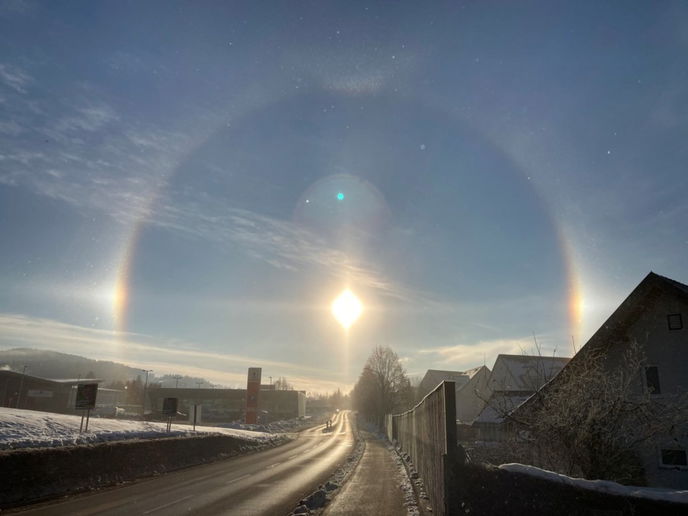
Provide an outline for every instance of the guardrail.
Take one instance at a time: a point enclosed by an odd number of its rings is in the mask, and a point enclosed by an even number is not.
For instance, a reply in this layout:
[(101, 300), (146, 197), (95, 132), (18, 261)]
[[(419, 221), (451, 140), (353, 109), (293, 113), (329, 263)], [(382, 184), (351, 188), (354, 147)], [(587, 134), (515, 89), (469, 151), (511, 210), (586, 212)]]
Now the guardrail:
[(401, 414), (386, 416), (386, 432), (390, 440), (396, 441), (402, 451), (409, 454), (417, 471), (423, 480), (434, 514), (452, 514), (456, 513), (455, 480), (457, 449), (456, 430), (455, 383), (445, 381), (440, 384), (413, 408)]

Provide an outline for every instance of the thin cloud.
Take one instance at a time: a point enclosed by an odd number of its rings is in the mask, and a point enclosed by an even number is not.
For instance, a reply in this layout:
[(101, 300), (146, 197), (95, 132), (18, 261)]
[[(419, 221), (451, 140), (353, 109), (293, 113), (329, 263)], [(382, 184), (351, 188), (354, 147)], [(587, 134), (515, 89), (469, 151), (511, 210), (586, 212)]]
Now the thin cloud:
[(32, 82), (32, 77), (22, 69), (14, 66), (0, 63), (0, 81), (13, 90), (18, 93), (23, 94), (27, 94), (26, 86)]

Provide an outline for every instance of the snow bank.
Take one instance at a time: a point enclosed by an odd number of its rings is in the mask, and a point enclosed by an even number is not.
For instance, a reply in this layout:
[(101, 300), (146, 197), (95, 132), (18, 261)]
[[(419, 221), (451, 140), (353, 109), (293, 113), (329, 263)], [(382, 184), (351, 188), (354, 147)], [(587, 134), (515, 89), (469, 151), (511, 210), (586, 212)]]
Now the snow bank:
[(615, 482), (602, 480), (591, 480), (569, 477), (565, 475), (541, 469), (533, 466), (514, 463), (500, 465), (498, 469), (524, 474), (589, 490), (620, 496), (642, 498), (668, 502), (688, 504), (688, 491), (679, 491), (667, 489), (630, 486), (621, 485)]
[(166, 433), (166, 423), (95, 418), (90, 419), (88, 432), (78, 433), (82, 416), (68, 415), (0, 407), (0, 449), (8, 449), (34, 447), (49, 447), (96, 443), (101, 442), (176, 436), (191, 436), (201, 434), (213, 434), (228, 435), (255, 442), (269, 442), (276, 437), (268, 433), (248, 430), (201, 426), (197, 426), (195, 434), (190, 426), (173, 424), (171, 433)]

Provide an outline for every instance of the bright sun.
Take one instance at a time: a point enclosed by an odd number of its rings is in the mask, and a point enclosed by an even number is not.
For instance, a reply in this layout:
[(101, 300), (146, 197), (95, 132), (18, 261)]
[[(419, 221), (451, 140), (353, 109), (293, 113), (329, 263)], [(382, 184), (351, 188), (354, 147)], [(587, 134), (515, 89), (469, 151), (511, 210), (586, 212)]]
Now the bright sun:
[(362, 313), (363, 306), (359, 299), (348, 289), (346, 289), (332, 302), (331, 309), (332, 313), (337, 320), (345, 329), (349, 329)]

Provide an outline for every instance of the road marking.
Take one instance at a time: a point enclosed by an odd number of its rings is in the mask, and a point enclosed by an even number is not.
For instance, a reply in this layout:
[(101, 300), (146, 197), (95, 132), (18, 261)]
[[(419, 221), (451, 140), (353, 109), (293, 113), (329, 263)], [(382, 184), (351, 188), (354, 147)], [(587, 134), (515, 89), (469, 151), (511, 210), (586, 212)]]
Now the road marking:
[(226, 482), (226, 484), (230, 484), (241, 480), (247, 478), (251, 476), (251, 474), (244, 474), (244, 475), (237, 477)]
[(144, 515), (149, 514), (168, 507), (193, 497), (193, 495), (188, 495), (186, 496), (181, 498), (173, 501), (154, 508), (147, 511), (143, 512)]
[(292, 455), (288, 457), (287, 456), (287, 460), (290, 460), (295, 458), (299, 456), (301, 454), (295, 454), (293, 455)]
[(283, 462), (279, 462), (275, 463), (266, 467), (266, 469), (270, 469), (275, 467), (281, 464)]

